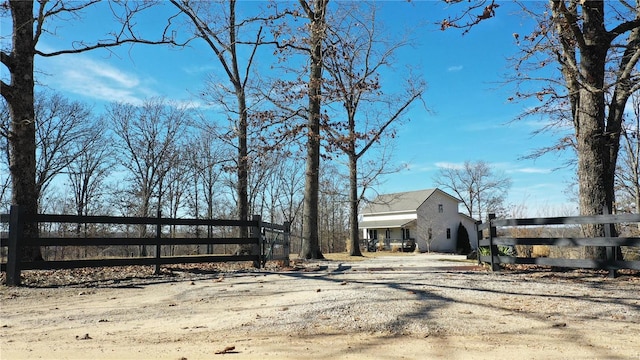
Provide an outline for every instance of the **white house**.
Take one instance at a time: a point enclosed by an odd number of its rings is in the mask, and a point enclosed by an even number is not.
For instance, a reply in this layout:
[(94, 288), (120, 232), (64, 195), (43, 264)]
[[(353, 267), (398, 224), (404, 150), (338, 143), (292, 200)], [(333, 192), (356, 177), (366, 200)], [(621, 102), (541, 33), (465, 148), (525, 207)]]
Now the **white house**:
[(477, 233), (475, 227), (475, 220), (464, 214), (458, 212), (458, 205), (462, 201), (437, 188), (432, 189), (380, 195), (361, 212), (361, 219), (359, 226), (363, 233), (363, 237), (377, 243), (379, 247), (388, 249), (412, 239), (416, 245), (416, 251), (456, 252), (456, 245), (458, 229), (460, 224), (464, 226), (469, 236), (471, 247), (475, 248), (477, 241)]

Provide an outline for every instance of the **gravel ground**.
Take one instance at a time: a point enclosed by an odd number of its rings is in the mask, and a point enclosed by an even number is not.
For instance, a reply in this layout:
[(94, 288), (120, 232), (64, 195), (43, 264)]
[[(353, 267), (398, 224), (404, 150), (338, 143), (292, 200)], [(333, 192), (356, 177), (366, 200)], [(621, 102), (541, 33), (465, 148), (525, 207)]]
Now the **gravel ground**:
[[(490, 272), (455, 256), (426, 254), (374, 258), (356, 262), (316, 261), (303, 262), (293, 269), (202, 271), (174, 269), (161, 276), (143, 275), (133, 269), (101, 275), (100, 281), (90, 272), (41, 274), (26, 288), (0, 288), (0, 354), (2, 359), (36, 359), (125, 358), (208, 359), (216, 353), (236, 359), (273, 358), (283, 359), (390, 358), (493, 359), (497, 358), (550, 359), (640, 359), (640, 277), (631, 274), (611, 279), (603, 273), (582, 271), (552, 272), (547, 270)], [(67, 286), (58, 286), (65, 279)]]

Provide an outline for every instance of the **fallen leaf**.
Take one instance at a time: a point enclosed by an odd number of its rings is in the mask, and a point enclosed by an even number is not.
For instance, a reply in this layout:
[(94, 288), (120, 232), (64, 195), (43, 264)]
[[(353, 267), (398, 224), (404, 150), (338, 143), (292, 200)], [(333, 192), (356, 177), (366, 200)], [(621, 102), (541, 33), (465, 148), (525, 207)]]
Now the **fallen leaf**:
[(76, 335), (76, 340), (86, 340), (93, 339), (88, 335), (90, 334), (85, 334), (85, 335), (81, 337)]
[(221, 350), (214, 353), (217, 354), (225, 354), (230, 352), (234, 350), (235, 350), (235, 346), (228, 346)]

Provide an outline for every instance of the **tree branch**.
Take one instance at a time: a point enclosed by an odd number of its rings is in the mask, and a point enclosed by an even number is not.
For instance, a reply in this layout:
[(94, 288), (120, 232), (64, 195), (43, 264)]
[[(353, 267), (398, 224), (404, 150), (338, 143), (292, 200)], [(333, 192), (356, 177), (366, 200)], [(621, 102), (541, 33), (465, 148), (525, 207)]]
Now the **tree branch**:
[(245, 69), (244, 80), (242, 83), (242, 87), (246, 89), (247, 82), (249, 78), (249, 73), (259, 45), (258, 44), (263, 28), (261, 25), (256, 35), (256, 43), (254, 46), (247, 62), (247, 65)]
[(379, 138), (384, 131), (409, 107), (412, 103), (422, 95), (422, 91), (417, 91), (393, 114), (375, 133), (368, 143), (362, 148), (360, 152), (356, 154), (357, 158), (361, 157)]
[(636, 19), (622, 23), (618, 25), (607, 33), (610, 33), (611, 41), (620, 35), (627, 32), (637, 28), (640, 27), (640, 18), (636, 18)]
[[(124, 11), (124, 15), (117, 15), (113, 4), (109, 2), (112, 14), (121, 24), (121, 28), (117, 31), (108, 34), (113, 38), (106, 40), (99, 40), (94, 43), (85, 43), (83, 40), (74, 42), (71, 49), (66, 49), (49, 52), (44, 52), (35, 48), (35, 54), (45, 57), (51, 57), (66, 54), (75, 54), (90, 51), (101, 48), (107, 49), (130, 43), (154, 45), (165, 44), (179, 46), (184, 46), (192, 39), (188, 39), (183, 42), (177, 42), (173, 35), (168, 34), (173, 20), (177, 15), (170, 16), (159, 40), (153, 40), (141, 39), (136, 33), (133, 20), (136, 15), (149, 8), (155, 5), (152, 3), (136, 4), (135, 7), (129, 8), (127, 2), (123, 3)], [(38, 10), (37, 23), (34, 38), (36, 43), (43, 32), (45, 31), (43, 27), (46, 19), (52, 17), (65, 13), (73, 14), (101, 2), (98, 0), (93, 0), (76, 6), (66, 7), (67, 3), (58, 2), (50, 11), (45, 11), (43, 2)]]
[(564, 0), (553, 0), (552, 2), (554, 5), (554, 12), (562, 15), (565, 20), (565, 25), (570, 29), (578, 43), (578, 46), (583, 50), (586, 46), (585, 40), (583, 36), (582, 31), (579, 26), (577, 17), (575, 13), (575, 5), (573, 5), (571, 10), (566, 7)]
[[(495, 0), (493, 0), (486, 6), (484, 5), (488, 2), (485, 0), (475, 2), (473, 5), (469, 5), (465, 11), (460, 15), (454, 18), (445, 19), (440, 22), (440, 26), (443, 31), (449, 28), (453, 28), (464, 29), (463, 35), (470, 31), (473, 27), (483, 21), (491, 18), (495, 16), (495, 9), (501, 5), (495, 3)], [(457, 3), (468, 2), (464, 0), (443, 0), (447, 3)], [(482, 7), (482, 13), (479, 15), (474, 15), (473, 11)], [(470, 18), (470, 20), (463, 24), (460, 24), (464, 18)]]

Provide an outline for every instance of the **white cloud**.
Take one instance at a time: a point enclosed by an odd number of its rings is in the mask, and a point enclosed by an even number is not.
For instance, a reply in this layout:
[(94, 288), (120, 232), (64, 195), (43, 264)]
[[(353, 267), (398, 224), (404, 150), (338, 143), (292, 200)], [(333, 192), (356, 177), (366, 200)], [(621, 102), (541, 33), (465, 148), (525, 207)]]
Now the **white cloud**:
[(194, 109), (215, 108), (217, 107), (215, 107), (210, 105), (206, 105), (201, 102), (202, 101), (196, 100), (175, 100), (170, 103), (177, 108)]
[(130, 88), (140, 85), (140, 80), (134, 75), (124, 73), (120, 70), (106, 64), (100, 63), (87, 59), (80, 59), (81, 64), (83, 64), (84, 68), (92, 73), (100, 79), (104, 81), (113, 83), (115, 85)]
[(454, 65), (456, 66), (451, 66), (447, 68), (447, 71), (450, 72), (458, 72), (462, 70), (463, 68), (463, 66), (461, 65)]
[(140, 79), (138, 75), (125, 71), (114, 66), (105, 61), (98, 61), (83, 55), (76, 55), (72, 56), (61, 56), (52, 58), (45, 62), (45, 71), (51, 75), (42, 79), (58, 91), (68, 92), (102, 101), (110, 102), (115, 101), (140, 105), (145, 98), (159, 95), (150, 86), (154, 81)]
[(410, 171), (414, 173), (420, 173), (429, 172), (434, 170), (434, 167), (429, 165), (416, 163), (408, 162), (404, 162), (400, 165), (406, 166), (406, 170)]
[(435, 164), (437, 168), (456, 169), (463, 169), (464, 167), (464, 163), (459, 163), (441, 162), (436, 162)]
[(521, 168), (519, 169), (515, 169), (510, 171), (513, 172), (518, 173), (533, 174), (547, 174), (551, 173), (552, 170), (547, 168)]
[(181, 69), (187, 74), (190, 75), (199, 75), (205, 73), (210, 73), (216, 70), (217, 68), (213, 65), (202, 65), (198, 66), (186, 66)]

